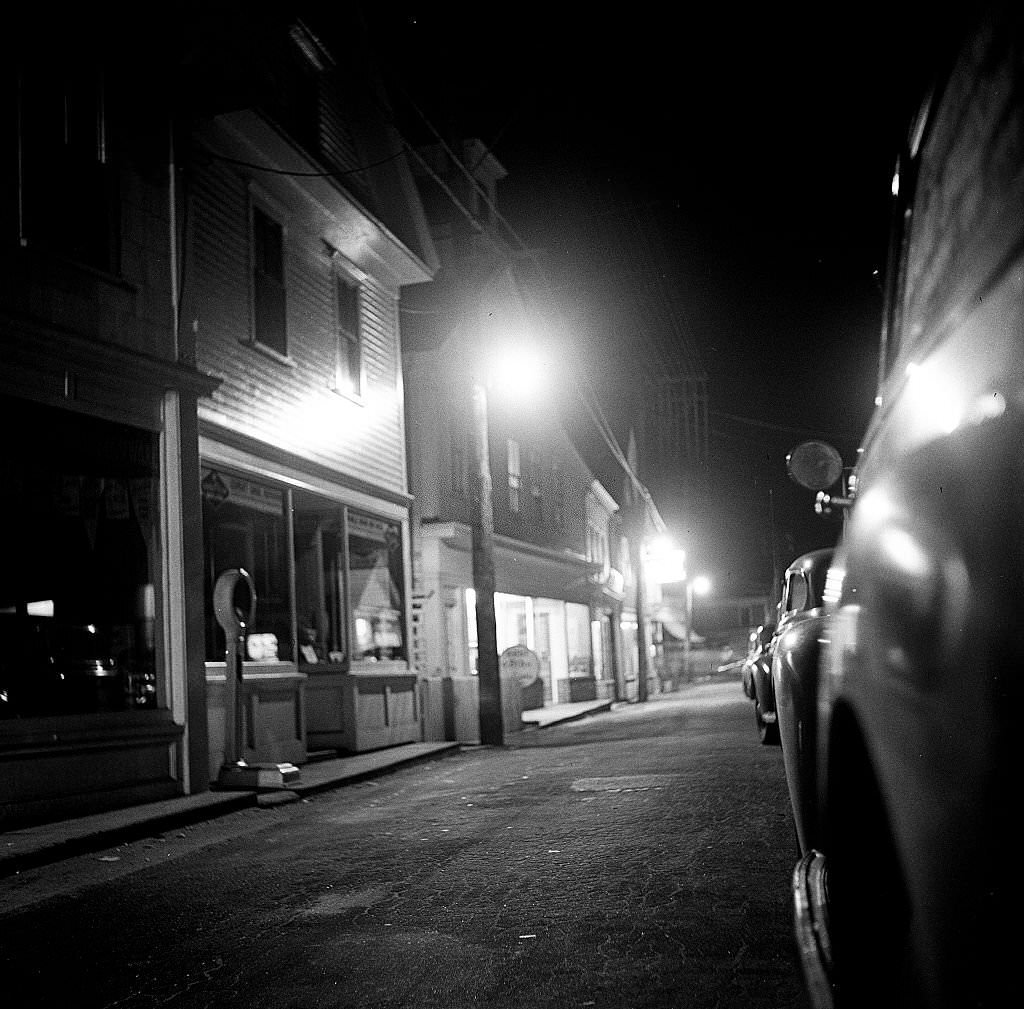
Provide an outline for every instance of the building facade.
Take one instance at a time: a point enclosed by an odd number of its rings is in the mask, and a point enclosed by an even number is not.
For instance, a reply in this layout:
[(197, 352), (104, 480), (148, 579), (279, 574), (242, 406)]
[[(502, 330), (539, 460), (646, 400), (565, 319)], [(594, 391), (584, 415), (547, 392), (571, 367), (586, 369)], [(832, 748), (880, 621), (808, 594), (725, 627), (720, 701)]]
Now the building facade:
[[(144, 53), (127, 55), (97, 15), (58, 34), (25, 24), (22, 63), (4, 68), (3, 255), (7, 268), (0, 292), (0, 411), (14, 437), (0, 449), (0, 500), (9, 555), (0, 574), (0, 815), (6, 825), (206, 790), (224, 759), (225, 634), (214, 616), (211, 595), (220, 574), (242, 567), (253, 576), (257, 607), (245, 635), (245, 759), (302, 762), (312, 748), (358, 749), (421, 737), (420, 716), (410, 651), (411, 543), (398, 306), (401, 287), (430, 280), (434, 256), (414, 185), (354, 24), (318, 26), (282, 11), (246, 16), (246, 45), (213, 6)], [(341, 37), (346, 48), (339, 61), (329, 40)]]
[[(414, 496), (415, 538), (414, 572), (419, 665), (426, 676), (453, 681), (474, 677), (478, 661), (472, 531), (482, 506), (493, 516), (497, 648), (500, 656), (525, 648), (535, 655), (536, 676), (519, 683), (525, 708), (596, 698), (637, 698), (638, 643), (628, 547), (615, 498), (596, 479), (564, 427), (560, 404), (573, 393), (564, 373), (550, 363), (559, 351), (546, 336), (552, 326), (544, 317), (544, 282), (497, 212), (496, 184), (505, 176), (502, 167), (478, 141), (468, 141), (458, 150), (439, 144), (421, 152), (415, 169), (443, 267), (432, 285), (407, 291), (402, 301), (411, 487)], [(481, 417), (472, 410), (474, 394), (484, 397), (490, 486), (489, 505), (482, 504), (473, 441), (480, 436)], [(539, 348), (548, 352), (523, 380), (513, 372)], [(463, 728), (471, 735), (477, 727), (470, 717)]]

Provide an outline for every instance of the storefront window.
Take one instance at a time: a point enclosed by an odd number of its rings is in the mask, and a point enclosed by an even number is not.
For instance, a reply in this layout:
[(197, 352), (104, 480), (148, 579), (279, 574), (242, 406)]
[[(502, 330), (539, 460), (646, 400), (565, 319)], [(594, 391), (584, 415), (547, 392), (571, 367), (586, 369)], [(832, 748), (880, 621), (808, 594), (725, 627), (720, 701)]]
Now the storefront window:
[(348, 514), (348, 555), (354, 630), (353, 653), (356, 659), (402, 659), (406, 656), (403, 625), (404, 599), (403, 555), (400, 524), (350, 510)]
[(157, 660), (156, 586), (159, 582), (158, 438), (155, 433), (70, 412), (0, 397), (0, 422), (7, 433), (0, 459), (0, 525), (5, 539), (0, 574), (0, 719), (156, 708), (161, 701)]
[(497, 647), (499, 655), (508, 648), (517, 645), (529, 646), (530, 642), (528, 632), (528, 610), (529, 602), (526, 597), (496, 592), (494, 598), (496, 622)]
[(593, 673), (591, 663), (590, 608), (582, 604), (566, 603), (566, 627), (567, 633), (570, 677), (591, 677)]
[(243, 568), (253, 576), (257, 597), (254, 619), (247, 631), (245, 660), (267, 662), (291, 660), (293, 639), (287, 554), (288, 544), (284, 490), (239, 476), (204, 468), (202, 479), (206, 572), (206, 660), (224, 661), (226, 644), (224, 633), (213, 616), (212, 595), (217, 578), (228, 569)]
[(346, 663), (349, 657), (345, 573), (347, 566), (345, 558), (344, 509), (338, 504), (314, 496), (295, 493), (295, 510), (296, 597), (298, 622), (298, 656), (300, 665), (335, 664)]
[[(255, 618), (246, 640), (246, 661), (297, 661), (301, 668), (348, 669), (352, 661), (405, 660), (404, 564), (400, 523), (348, 509), (340, 503), (305, 491), (292, 491), (211, 468), (203, 470), (204, 515), (207, 575), (207, 661), (224, 660), (225, 637), (213, 617), (212, 591), (217, 577), (226, 569), (243, 567), (253, 576), (257, 594)], [(294, 546), (293, 564), (289, 555), (289, 542)]]

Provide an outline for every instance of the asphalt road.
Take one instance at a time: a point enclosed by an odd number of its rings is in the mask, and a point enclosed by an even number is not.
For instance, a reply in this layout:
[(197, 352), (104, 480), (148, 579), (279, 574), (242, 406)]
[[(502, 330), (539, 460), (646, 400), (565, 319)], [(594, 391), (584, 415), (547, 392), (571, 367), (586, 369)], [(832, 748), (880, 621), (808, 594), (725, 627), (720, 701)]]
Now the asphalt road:
[(245, 810), (203, 824), (0, 879), (0, 998), (8, 1009), (48, 1006), (387, 1009), (433, 1007), (724, 1007), (806, 1009), (792, 938), (788, 881), (796, 856), (780, 751), (758, 744), (750, 703), (732, 681), (687, 686), (684, 691), (566, 725), (524, 732), (505, 749), (477, 748), (289, 805)]

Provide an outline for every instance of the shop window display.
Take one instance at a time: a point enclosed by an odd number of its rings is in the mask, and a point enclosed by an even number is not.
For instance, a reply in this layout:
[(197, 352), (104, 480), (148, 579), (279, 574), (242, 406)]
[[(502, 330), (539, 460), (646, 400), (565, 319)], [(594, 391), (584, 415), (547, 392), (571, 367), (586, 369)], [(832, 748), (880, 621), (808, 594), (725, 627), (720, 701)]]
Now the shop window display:
[(353, 661), (404, 660), (406, 656), (404, 625), (404, 565), (400, 524), (360, 512), (308, 492), (285, 489), (208, 467), (203, 476), (208, 595), (207, 612), (207, 661), (224, 659), (224, 639), (212, 613), (212, 588), (220, 572), (242, 566), (253, 576), (258, 599), (254, 621), (246, 640), (247, 661), (296, 661), (301, 669), (347, 670)]
[(403, 626), (403, 561), (399, 524), (356, 512), (348, 512), (348, 548), (354, 631), (354, 656), (360, 659), (380, 660), (405, 658)]
[(206, 601), (206, 661), (224, 661), (226, 644), (223, 630), (213, 616), (212, 595), (217, 578), (226, 570), (243, 567), (253, 577), (257, 598), (253, 626), (247, 628), (245, 660), (254, 663), (292, 660), (292, 627), (288, 567), (288, 540), (285, 491), (245, 477), (204, 468), (202, 479), (207, 596)]
[(10, 719), (156, 708), (160, 702), (157, 647), (158, 523), (158, 438), (156, 433), (40, 405), (0, 398), (0, 420), (8, 434), (0, 461), (0, 527), (5, 535), (4, 561), (0, 568), (0, 718)]
[(295, 504), (296, 595), (299, 626), (299, 665), (329, 665), (340, 669), (349, 659), (346, 607), (344, 520), (343, 509), (336, 504), (297, 494)]

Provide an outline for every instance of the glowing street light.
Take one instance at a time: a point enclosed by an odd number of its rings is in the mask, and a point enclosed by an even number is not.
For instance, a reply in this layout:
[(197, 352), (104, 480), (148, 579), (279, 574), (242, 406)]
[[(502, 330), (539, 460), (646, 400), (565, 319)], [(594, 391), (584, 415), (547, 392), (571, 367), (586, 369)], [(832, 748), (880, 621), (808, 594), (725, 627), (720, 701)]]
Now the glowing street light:
[(659, 536), (647, 543), (645, 560), (648, 574), (654, 583), (662, 585), (686, 581), (686, 551), (676, 547), (668, 536)]
[(684, 676), (687, 682), (690, 680), (690, 642), (692, 631), (693, 609), (693, 595), (707, 595), (711, 590), (711, 581), (706, 575), (698, 575), (693, 578), (686, 580), (686, 617), (684, 647)]

